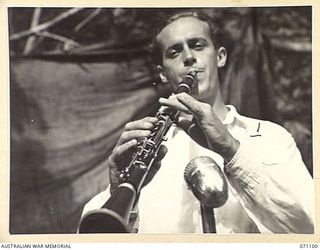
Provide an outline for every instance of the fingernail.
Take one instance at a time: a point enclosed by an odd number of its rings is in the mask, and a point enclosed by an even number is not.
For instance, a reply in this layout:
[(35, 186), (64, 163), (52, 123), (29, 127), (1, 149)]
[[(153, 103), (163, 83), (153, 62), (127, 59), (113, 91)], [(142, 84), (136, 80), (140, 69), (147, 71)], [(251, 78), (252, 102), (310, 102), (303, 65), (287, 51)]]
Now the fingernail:
[(181, 93), (176, 96), (178, 98), (176, 99), (180, 99), (184, 97), (184, 94), (183, 96), (184, 93)]
[(152, 128), (154, 125), (150, 122), (145, 122), (144, 124), (144, 128)]
[(152, 123), (157, 121), (159, 120), (155, 117), (151, 117), (147, 120)]
[(151, 134), (151, 131), (147, 130), (148, 131), (144, 131), (145, 136), (147, 136)]

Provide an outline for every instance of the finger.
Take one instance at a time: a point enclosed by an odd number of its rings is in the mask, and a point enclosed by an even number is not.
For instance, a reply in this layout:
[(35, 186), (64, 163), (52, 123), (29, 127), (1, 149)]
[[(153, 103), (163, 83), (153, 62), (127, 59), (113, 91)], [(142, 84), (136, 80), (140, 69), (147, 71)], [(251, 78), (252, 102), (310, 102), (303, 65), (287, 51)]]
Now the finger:
[(192, 121), (182, 118), (180, 120), (179, 118), (177, 125), (181, 128), (195, 141), (200, 145), (203, 147), (209, 148), (208, 147), (207, 139), (204, 133), (194, 118)]
[(161, 166), (161, 162), (159, 160), (158, 162), (154, 162), (149, 170), (145, 179), (143, 183), (142, 187), (146, 186), (154, 177), (159, 170)]
[(115, 167), (119, 168), (116, 163), (117, 163), (123, 154), (137, 145), (138, 141), (135, 139), (133, 139), (121, 145), (115, 147), (112, 154), (110, 158), (111, 161)]
[(187, 134), (189, 134), (189, 130), (194, 126), (195, 126), (195, 122), (194, 120), (190, 121), (189, 119), (186, 119), (180, 116), (176, 122), (178, 126), (184, 130)]
[(117, 187), (120, 183), (120, 174), (121, 172), (117, 165), (114, 161), (113, 159), (113, 155), (110, 155), (108, 159), (109, 173), (110, 188), (111, 195), (115, 191)]
[(161, 166), (161, 162), (159, 161), (160, 162), (155, 162), (149, 170), (145, 179), (142, 185), (142, 187), (146, 186), (154, 177), (160, 168)]
[(176, 95), (173, 96), (175, 97), (171, 97), (168, 99), (164, 98), (160, 98), (159, 101), (159, 102), (161, 105), (176, 109), (183, 112), (190, 114), (191, 113), (189, 109), (188, 111), (188, 108), (180, 102), (178, 100), (176, 97)]
[(109, 165), (109, 179), (111, 186), (111, 187), (115, 188), (114, 187), (118, 186), (118, 185), (120, 181), (120, 175), (121, 171), (115, 168), (111, 167), (111, 165)]
[(196, 117), (200, 118), (204, 116), (205, 114), (206, 113), (211, 112), (211, 107), (209, 104), (200, 102), (191, 96), (185, 93), (182, 93), (177, 95), (177, 100), (183, 104), (187, 109), (191, 111), (192, 114)]
[(166, 146), (165, 145), (161, 145), (158, 151), (157, 156), (155, 160), (155, 162), (159, 162), (163, 159), (166, 154), (168, 150)]
[(159, 120), (155, 117), (145, 117), (143, 119), (127, 123), (125, 126), (124, 130), (126, 131), (131, 130), (146, 129), (150, 129), (154, 128), (155, 125), (158, 121)]
[(156, 173), (157, 173), (161, 166), (161, 162), (159, 161), (156, 162), (155, 161), (151, 168), (149, 174), (150, 172), (153, 177)]
[(142, 186), (144, 187), (146, 185), (151, 181), (160, 168), (161, 166), (161, 161), (167, 152), (168, 151), (166, 146), (162, 145), (161, 145), (156, 158), (148, 172), (146, 177)]
[(151, 131), (149, 130), (133, 130), (129, 131), (124, 131), (121, 135), (118, 141), (117, 146), (119, 146), (130, 141), (134, 139), (138, 139), (146, 137), (150, 135), (151, 133)]

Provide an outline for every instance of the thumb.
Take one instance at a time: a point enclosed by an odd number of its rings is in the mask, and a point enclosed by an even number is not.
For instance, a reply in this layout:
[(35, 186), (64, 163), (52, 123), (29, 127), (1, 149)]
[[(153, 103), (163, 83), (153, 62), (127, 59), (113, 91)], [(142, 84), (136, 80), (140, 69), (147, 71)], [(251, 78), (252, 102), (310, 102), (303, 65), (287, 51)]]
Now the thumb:
[(155, 157), (155, 162), (158, 162), (162, 160), (166, 154), (168, 150), (166, 146), (165, 145), (161, 145), (158, 152), (156, 159)]
[(193, 118), (192, 121), (191, 121), (187, 119), (182, 119), (177, 122), (177, 125), (181, 128), (195, 141), (200, 145), (203, 147), (209, 148), (208, 146), (207, 139), (204, 133), (199, 125), (196, 120), (196, 119)]
[(154, 161), (154, 162), (149, 170), (142, 186), (143, 187), (147, 185), (153, 178), (156, 174), (160, 168), (161, 166), (161, 161), (164, 157), (166, 154), (168, 150), (166, 146), (165, 145), (161, 145), (158, 152), (157, 156)]

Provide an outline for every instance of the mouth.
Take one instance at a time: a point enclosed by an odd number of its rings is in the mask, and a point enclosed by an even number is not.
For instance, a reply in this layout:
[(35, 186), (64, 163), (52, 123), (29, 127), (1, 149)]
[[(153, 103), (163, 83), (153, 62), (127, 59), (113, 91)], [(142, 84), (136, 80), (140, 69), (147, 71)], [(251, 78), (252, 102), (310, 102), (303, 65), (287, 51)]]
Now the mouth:
[(202, 76), (205, 71), (204, 69), (193, 68), (189, 68), (191, 69), (188, 69), (184, 76), (189, 73), (191, 72), (195, 72), (197, 76), (198, 79), (200, 75), (201, 78)]
[(198, 81), (203, 79), (205, 71), (205, 69), (199, 68), (189, 68), (184, 74), (180, 75), (180, 79), (179, 83), (180, 82), (184, 79), (185, 76), (191, 72), (195, 72), (196, 73), (196, 77), (197, 81), (198, 83)]
[(200, 80), (202, 83), (203, 78), (204, 80), (205, 74), (205, 70), (200, 69), (196, 69), (198, 70), (195, 70), (196, 74), (196, 77), (199, 85)]
[(201, 73), (205, 71), (204, 69), (192, 68), (187, 71), (189, 72), (193, 71), (197, 73)]

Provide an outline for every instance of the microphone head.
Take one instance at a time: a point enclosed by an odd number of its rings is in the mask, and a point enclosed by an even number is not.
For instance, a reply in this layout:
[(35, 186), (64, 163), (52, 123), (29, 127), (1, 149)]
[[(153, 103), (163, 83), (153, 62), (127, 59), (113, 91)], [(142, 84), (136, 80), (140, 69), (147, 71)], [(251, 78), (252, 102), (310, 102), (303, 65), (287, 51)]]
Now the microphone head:
[(216, 208), (222, 206), (227, 201), (228, 197), (228, 188), (226, 179), (220, 168), (215, 161), (211, 158), (207, 156), (201, 156), (195, 158), (189, 162), (185, 169), (184, 174), (185, 181), (186, 181), (188, 186), (199, 201), (203, 204), (208, 207)]

